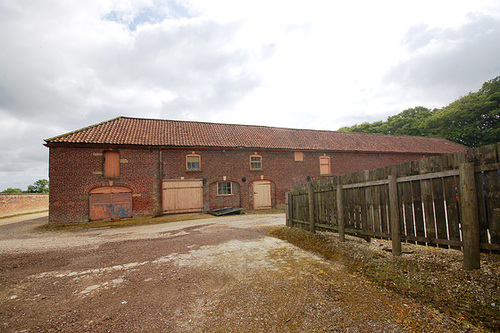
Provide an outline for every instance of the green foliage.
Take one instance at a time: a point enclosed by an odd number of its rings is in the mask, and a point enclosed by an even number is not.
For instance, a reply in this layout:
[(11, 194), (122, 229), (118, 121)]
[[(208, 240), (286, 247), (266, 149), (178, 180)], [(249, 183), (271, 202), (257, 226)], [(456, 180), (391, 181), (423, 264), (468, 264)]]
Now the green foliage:
[(42, 179), (35, 181), (33, 185), (28, 185), (27, 192), (30, 193), (48, 193), (49, 191), (49, 181), (45, 179)]
[(471, 147), (475, 147), (500, 142), (500, 76), (484, 83), (479, 92), (471, 93), (440, 109), (430, 110), (421, 106), (405, 110), (394, 116), (388, 117), (386, 122), (380, 121), (342, 128), (338, 131), (380, 134), (422, 136), (437, 137), (444, 138)]
[(426, 120), (432, 115), (432, 111), (424, 107), (421, 106), (413, 108), (407, 109), (396, 115), (389, 117), (386, 122), (380, 121), (372, 123), (364, 123), (360, 125), (355, 125), (351, 127), (343, 127), (338, 131), (347, 132), (369, 133), (376, 134), (401, 135), (423, 136), (427, 135), (426, 128)]
[(0, 193), (22, 193), (22, 190), (18, 188), (8, 188), (3, 191)]
[(483, 84), (483, 86), (477, 93), (471, 93), (466, 96), (435, 112), (427, 125), (430, 136), (442, 137), (465, 145), (471, 147), (475, 147), (500, 142), (500, 76)]

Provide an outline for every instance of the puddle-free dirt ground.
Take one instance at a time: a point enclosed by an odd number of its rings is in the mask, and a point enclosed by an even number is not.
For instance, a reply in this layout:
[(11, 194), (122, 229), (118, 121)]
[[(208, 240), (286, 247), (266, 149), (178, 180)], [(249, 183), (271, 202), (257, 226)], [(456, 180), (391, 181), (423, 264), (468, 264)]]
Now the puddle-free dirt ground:
[(463, 332), (472, 330), (433, 310), (417, 304), (351, 273), (339, 263), (329, 261), (281, 240), (266, 236), (265, 227), (284, 225), (284, 214), (267, 215), (244, 215), (114, 229), (97, 229), (70, 231), (36, 231), (35, 227), (46, 222), (46, 218), (0, 225), (0, 331), (11, 332), (281, 332)]

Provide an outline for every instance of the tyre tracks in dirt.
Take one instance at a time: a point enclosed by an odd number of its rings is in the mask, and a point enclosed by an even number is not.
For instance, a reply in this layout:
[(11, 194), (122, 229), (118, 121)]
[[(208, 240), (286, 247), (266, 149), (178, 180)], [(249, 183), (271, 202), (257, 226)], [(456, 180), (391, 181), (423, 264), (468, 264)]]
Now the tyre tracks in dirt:
[(245, 215), (114, 229), (44, 232), (34, 231), (34, 226), (45, 223), (39, 219), (32, 222), (32, 228), (27, 227), (28, 221), (20, 222), (18, 231), (10, 224), (10, 237), (0, 236), (0, 330), (7, 332), (44, 332), (55, 331), (88, 332), (129, 332), (134, 331), (159, 332), (394, 332), (436, 331), (465, 332), (469, 329), (433, 310), (422, 306), (373, 284), (361, 277), (351, 273), (340, 263), (328, 261), (317, 255), (266, 235), (265, 228), (284, 225), (284, 214), (267, 215)]

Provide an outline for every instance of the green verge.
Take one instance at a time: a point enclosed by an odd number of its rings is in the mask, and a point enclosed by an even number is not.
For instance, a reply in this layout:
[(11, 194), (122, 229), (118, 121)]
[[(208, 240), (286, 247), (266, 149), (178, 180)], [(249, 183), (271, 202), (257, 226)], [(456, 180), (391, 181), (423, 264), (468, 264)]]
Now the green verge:
[[(96, 221), (90, 222), (59, 225), (51, 225), (47, 224), (37, 227), (36, 230), (41, 232), (46, 231), (59, 231), (80, 230), (106, 228), (118, 228), (135, 226), (167, 223), (193, 220), (217, 218), (218, 217), (205, 213), (189, 213), (187, 214), (182, 214), (164, 215), (157, 217), (141, 217), (109, 221)], [(267, 209), (265, 210), (244, 210), (242, 214), (254, 215), (267, 214), (280, 214), (285, 212), (281, 209)], [(222, 218), (225, 216), (221, 216), (218, 218)]]
[(61, 225), (52, 225), (46, 224), (35, 228), (39, 231), (61, 231), (80, 230), (106, 228), (118, 228), (135, 226), (167, 223), (193, 220), (214, 218), (214, 216), (203, 213), (197, 213), (195, 214), (188, 214), (166, 215), (158, 217), (144, 217), (125, 219), (110, 221), (99, 221)]

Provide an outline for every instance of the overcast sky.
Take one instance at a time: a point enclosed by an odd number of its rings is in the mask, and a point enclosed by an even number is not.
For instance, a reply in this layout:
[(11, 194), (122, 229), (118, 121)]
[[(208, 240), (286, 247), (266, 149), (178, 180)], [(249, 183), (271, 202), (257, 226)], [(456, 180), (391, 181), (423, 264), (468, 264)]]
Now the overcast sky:
[(381, 120), (414, 106), (439, 108), (481, 87), (482, 83), (500, 75), (500, 1), (492, 0), (411, 1), (357, 0), (348, 1), (210, 0), (176, 1), (134, 0), (0, 0), (0, 191), (8, 187), (18, 187), (24, 190), (37, 179), (48, 178), (48, 149), (42, 145), (45, 139), (119, 116), (171, 119), (333, 130), (345, 126)]

